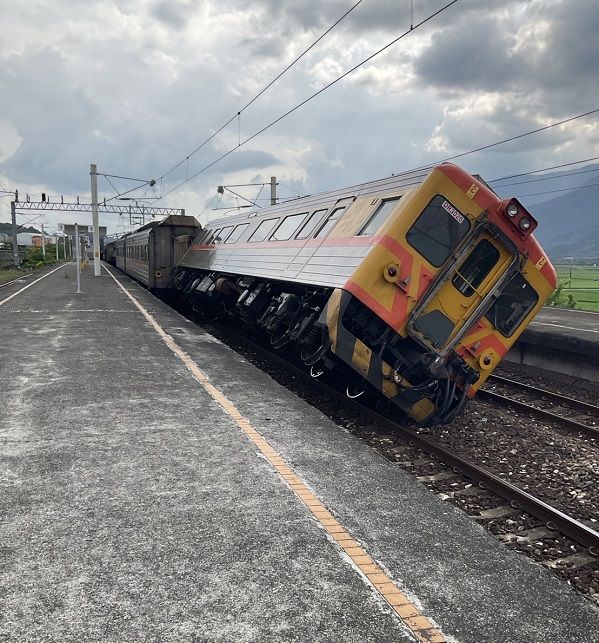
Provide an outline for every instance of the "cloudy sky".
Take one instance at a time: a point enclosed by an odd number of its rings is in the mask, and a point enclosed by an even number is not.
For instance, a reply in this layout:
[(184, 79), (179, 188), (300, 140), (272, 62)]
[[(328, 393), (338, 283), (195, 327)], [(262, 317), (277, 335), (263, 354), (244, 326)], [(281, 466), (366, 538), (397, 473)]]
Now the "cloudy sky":
[[(37, 201), (40, 193), (89, 196), (89, 163), (97, 163), (99, 172), (158, 181), (155, 187), (132, 194), (149, 197), (161, 196), (400, 35), (447, 4), (447, 0), (365, 0), (272, 87), (190, 159), (185, 157), (232, 117), (357, 0), (86, 0), (0, 0), (2, 35), (0, 42), (0, 189), (17, 189)], [(219, 215), (206, 207), (236, 206), (233, 196), (215, 198), (218, 184), (262, 183), (277, 175), (280, 197), (291, 197), (381, 177), (468, 151), (599, 107), (599, 8), (597, 0), (461, 0), (261, 135), (157, 202), (157, 206), (181, 207), (205, 220)], [(599, 156), (599, 113), (551, 130), (465, 157), (458, 163), (488, 179)], [(50, 230), (60, 221), (74, 221), (72, 215), (48, 212), (43, 220)], [(105, 215), (111, 232), (126, 224), (116, 215)], [(0, 220), (9, 220), (9, 198), (0, 198)], [(115, 196), (113, 188), (101, 177), (99, 185), (101, 196)], [(243, 196), (255, 198), (259, 188), (234, 188)], [(135, 183), (112, 180), (118, 190), (130, 189)], [(182, 160), (175, 172), (164, 174)]]

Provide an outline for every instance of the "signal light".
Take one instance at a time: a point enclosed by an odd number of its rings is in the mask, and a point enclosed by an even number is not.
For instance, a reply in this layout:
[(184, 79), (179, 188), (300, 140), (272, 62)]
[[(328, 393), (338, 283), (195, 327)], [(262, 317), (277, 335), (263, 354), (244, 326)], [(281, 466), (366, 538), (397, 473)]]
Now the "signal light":
[(518, 215), (519, 211), (517, 204), (513, 202), (512, 202), (507, 206), (506, 211), (507, 215), (512, 218), (516, 217)]
[(531, 227), (531, 222), (529, 218), (523, 217), (519, 222), (519, 226), (522, 230), (526, 231), (527, 230)]

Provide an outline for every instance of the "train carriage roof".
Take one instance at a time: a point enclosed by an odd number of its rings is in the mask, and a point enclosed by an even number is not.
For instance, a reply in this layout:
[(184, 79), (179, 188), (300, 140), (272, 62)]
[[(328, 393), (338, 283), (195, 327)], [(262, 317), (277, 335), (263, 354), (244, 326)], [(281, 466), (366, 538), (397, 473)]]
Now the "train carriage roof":
[(389, 176), (384, 178), (334, 190), (301, 197), (283, 202), (276, 205), (264, 208), (252, 209), (248, 211), (224, 217), (216, 218), (208, 223), (207, 227), (213, 227), (244, 221), (251, 217), (272, 216), (280, 216), (299, 209), (313, 210), (330, 205), (341, 199), (346, 198), (389, 193), (395, 191), (401, 191), (416, 187), (421, 184), (431, 171), (433, 166), (423, 168)]

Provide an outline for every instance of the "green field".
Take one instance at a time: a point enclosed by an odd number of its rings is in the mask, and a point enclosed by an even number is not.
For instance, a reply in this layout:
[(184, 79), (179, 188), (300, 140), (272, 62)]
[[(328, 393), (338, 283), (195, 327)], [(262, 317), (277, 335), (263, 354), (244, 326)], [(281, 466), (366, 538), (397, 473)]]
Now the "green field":
[(556, 269), (558, 276), (559, 282), (564, 284), (562, 292), (565, 297), (571, 294), (576, 302), (576, 308), (582, 310), (599, 311), (599, 267), (595, 266), (579, 266), (557, 265)]

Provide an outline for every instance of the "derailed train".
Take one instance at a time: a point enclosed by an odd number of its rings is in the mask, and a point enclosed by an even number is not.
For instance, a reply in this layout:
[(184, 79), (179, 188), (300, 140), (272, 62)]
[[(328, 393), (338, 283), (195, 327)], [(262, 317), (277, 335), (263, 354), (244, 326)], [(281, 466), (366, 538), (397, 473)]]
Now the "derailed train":
[[(224, 312), (263, 331), (275, 348), (295, 349), (316, 378), (327, 369), (337, 369), (346, 383), (348, 396), (356, 397), (372, 386), (420, 423), (435, 424), (450, 422), (477, 391), (556, 287), (556, 272), (532, 234), (538, 223), (516, 199), (500, 199), (482, 180), (449, 163), (428, 170), (410, 172), (332, 192), (312, 196), (212, 222), (193, 237), (193, 227), (178, 229), (173, 220), (130, 235), (107, 246), (106, 258), (153, 289), (164, 289), (166, 281), (155, 282), (157, 273), (168, 278), (169, 293), (189, 306)], [(139, 235), (147, 235), (146, 278), (139, 279), (139, 265), (113, 259), (124, 256), (138, 243)], [(151, 238), (161, 228), (170, 229), (173, 248), (178, 238), (180, 251), (169, 250), (169, 259), (162, 259)]]

